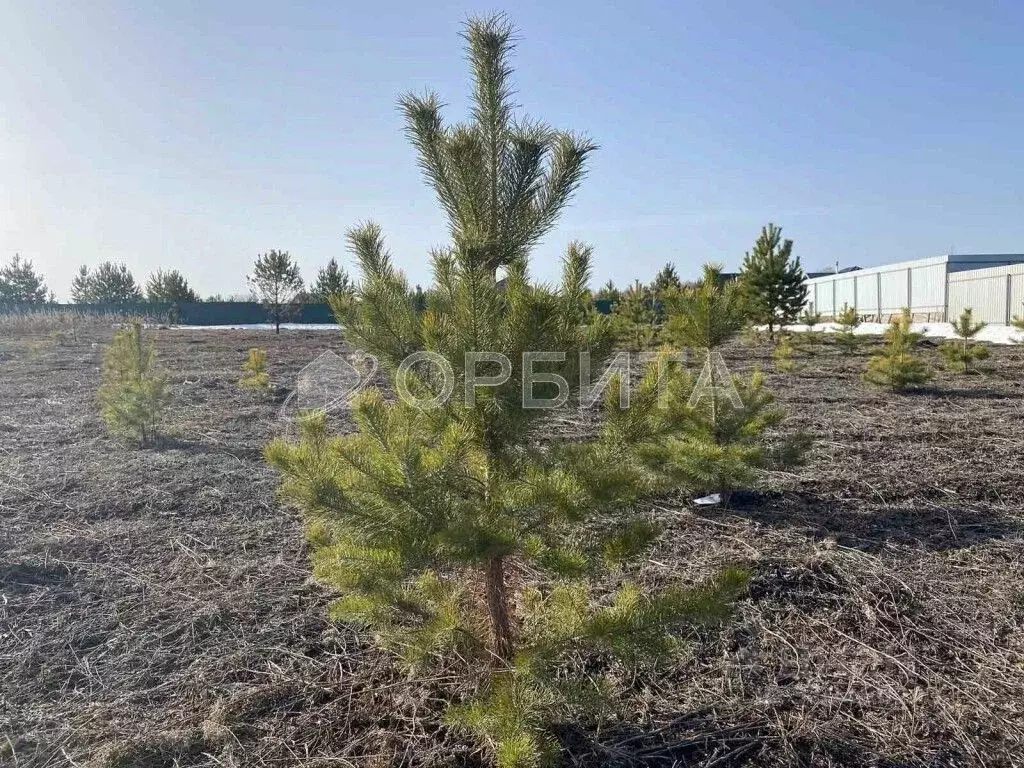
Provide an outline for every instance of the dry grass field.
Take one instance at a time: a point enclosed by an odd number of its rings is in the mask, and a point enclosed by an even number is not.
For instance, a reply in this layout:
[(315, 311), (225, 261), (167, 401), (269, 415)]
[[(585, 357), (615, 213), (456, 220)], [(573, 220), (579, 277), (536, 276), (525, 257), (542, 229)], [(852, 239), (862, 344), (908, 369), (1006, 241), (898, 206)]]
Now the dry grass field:
[[(442, 676), (411, 680), (355, 631), (326, 621), (327, 592), (311, 581), (300, 519), (275, 501), (277, 478), (261, 457), (265, 443), (288, 427), (277, 414), (300, 369), (326, 349), (344, 352), (338, 333), (151, 330), (172, 383), (175, 403), (163, 443), (141, 451), (107, 435), (95, 403), (101, 356), (112, 330), (96, 326), (60, 337), (23, 330), (0, 335), (0, 764), (15, 766), (302, 766), (479, 765), (477, 747), (444, 728), (442, 699), (458, 694), (458, 681)], [(1024, 347), (995, 347), (987, 376), (939, 374), (928, 390), (900, 396), (869, 388), (859, 380), (866, 357), (843, 358), (825, 342), (793, 374), (770, 373), (771, 386), (790, 413), (789, 425), (817, 438), (809, 463), (796, 474), (771, 476), (768, 491), (739, 497), (731, 509), (697, 508), (686, 498), (666, 498), (649, 508), (666, 529), (643, 573), (644, 579), (697, 581), (713, 567), (738, 562), (753, 573), (750, 590), (725, 628), (695, 637), (675, 664), (654, 674), (623, 679), (624, 699), (619, 722), (562, 724), (558, 730), (568, 765), (949, 766), (1024, 764)], [(266, 399), (238, 389), (241, 366), (251, 346), (266, 347), (276, 391)], [(725, 357), (738, 370), (772, 363), (766, 349), (734, 345)], [(561, 429), (589, 428), (570, 413), (557, 420)], [(937, 350), (926, 344), (925, 355), (938, 366)]]

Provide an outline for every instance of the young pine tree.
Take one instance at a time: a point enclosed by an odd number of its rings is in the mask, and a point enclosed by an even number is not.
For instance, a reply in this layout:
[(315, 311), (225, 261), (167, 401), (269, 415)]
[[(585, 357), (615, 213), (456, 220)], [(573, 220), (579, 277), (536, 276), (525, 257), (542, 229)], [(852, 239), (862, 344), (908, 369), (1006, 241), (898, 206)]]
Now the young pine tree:
[(93, 272), (80, 272), (76, 279), (81, 279), (85, 275), (86, 290), (89, 302), (105, 304), (125, 304), (138, 303), (143, 300), (142, 290), (125, 264), (108, 261), (101, 263)]
[(974, 322), (972, 309), (968, 308), (963, 311), (958, 320), (952, 323), (952, 327), (958, 338), (945, 341), (940, 347), (940, 352), (950, 366), (964, 374), (978, 371), (977, 362), (988, 359), (990, 352), (988, 348), (980, 344), (971, 342), (975, 337), (987, 324), (983, 322)]
[(777, 370), (787, 373), (793, 372), (797, 367), (795, 359), (795, 351), (789, 334), (783, 334), (779, 339), (775, 349), (772, 354)]
[(246, 277), (251, 288), (268, 312), (271, 322), (275, 327), (275, 333), (279, 335), (281, 322), (294, 314), (299, 310), (298, 302), (303, 286), (298, 264), (284, 251), (272, 250), (267, 253), (259, 255), (255, 261), (252, 275)]
[(652, 290), (656, 297), (660, 298), (664, 294), (679, 290), (682, 286), (675, 267), (673, 263), (666, 263), (656, 276), (652, 286)]
[(353, 286), (347, 271), (338, 265), (338, 260), (331, 258), (326, 267), (319, 270), (315, 281), (310, 290), (309, 297), (310, 302), (327, 303), (334, 295), (348, 295), (352, 293)]
[(703, 269), (703, 277), (699, 284), (686, 286), (668, 300), (667, 310), (669, 317), (666, 328), (667, 337), (674, 344), (710, 355), (736, 336), (744, 328), (746, 321), (745, 301), (740, 285), (734, 281), (726, 282), (721, 279), (721, 266), (707, 263)]
[(860, 325), (861, 320), (855, 308), (844, 305), (844, 309), (837, 318), (839, 328), (835, 335), (835, 341), (844, 356), (848, 356), (854, 354), (860, 346), (862, 339), (855, 334), (854, 329)]
[(618, 302), (621, 298), (622, 292), (617, 288), (612, 280), (608, 280), (594, 295), (594, 299), (598, 301), (605, 301)]
[(756, 323), (767, 326), (769, 337), (773, 341), (775, 329), (793, 323), (806, 301), (807, 289), (804, 275), (799, 258), (792, 258), (793, 240), (782, 240), (780, 228), (770, 223), (763, 229), (752, 251), (746, 253), (740, 277), (746, 296), (751, 319)]
[(0, 304), (5, 303), (36, 305), (43, 305), (54, 301), (52, 292), (47, 289), (43, 276), (36, 272), (30, 260), (22, 260), (19, 254), (15, 254), (10, 263), (0, 268)]
[(270, 386), (270, 379), (267, 370), (267, 353), (265, 349), (253, 348), (248, 351), (248, 357), (243, 366), (243, 376), (239, 381), (239, 385), (244, 388), (256, 391), (267, 391)]
[(80, 304), (91, 303), (94, 299), (93, 281), (91, 272), (86, 265), (81, 265), (72, 279), (71, 288), (71, 295), (73, 303)]
[[(552, 754), (546, 728), (551, 719), (576, 717), (610, 693), (610, 678), (602, 682), (602, 659), (617, 657), (623, 663), (664, 658), (686, 624), (719, 620), (746, 582), (743, 574), (727, 570), (696, 590), (672, 587), (653, 592), (626, 578), (610, 596), (595, 586), (603, 569), (641, 554), (655, 533), (649, 522), (636, 516), (635, 499), (665, 487), (673, 478), (647, 455), (680, 431), (674, 418), (629, 429), (613, 418), (597, 441), (560, 440), (551, 427), (550, 409), (579, 393), (579, 369), (599, 370), (615, 341), (608, 320), (592, 316), (581, 325), (589, 305), (590, 248), (573, 243), (564, 258), (562, 282), (556, 290), (534, 285), (527, 275), (531, 247), (551, 229), (578, 184), (593, 145), (586, 139), (513, 117), (509, 60), (514, 32), (502, 15), (469, 22), (465, 35), (475, 78), (471, 122), (445, 128), (436, 96), (408, 96), (402, 102), (410, 136), (449, 221), (452, 243), (433, 257), (434, 284), (427, 312), (417, 312), (406, 277), (393, 266), (377, 225), (368, 223), (348, 235), (362, 274), (355, 300), (333, 302), (350, 343), (376, 356), (400, 395), (395, 401), (372, 389), (359, 394), (353, 406), (355, 433), (329, 436), (323, 414), (304, 416), (300, 442), (277, 441), (267, 448), (267, 457), (284, 475), (283, 493), (298, 504), (309, 520), (315, 575), (343, 593), (331, 608), (333, 617), (370, 628), (380, 644), (414, 667), (443, 662), (448, 671), (459, 670), (475, 691), (448, 711), (452, 725), (480, 736), (502, 768), (537, 765)], [(594, 660), (591, 677), (576, 678), (565, 660), (581, 655)], [(500, 289), (495, 278), (499, 266), (507, 273)], [(595, 525), (595, 515), (615, 523)]]
[(741, 286), (734, 282), (722, 282), (719, 267), (706, 264), (701, 284), (684, 288), (668, 305), (667, 335), (674, 344), (704, 354), (702, 371), (695, 382), (691, 380), (678, 384), (678, 398), (685, 394), (685, 408), (680, 401), (651, 415), (645, 413), (649, 408), (631, 403), (630, 417), (657, 420), (666, 416), (677, 420), (678, 432), (652, 452), (674, 470), (676, 479), (695, 492), (721, 494), (725, 503), (733, 491), (755, 486), (764, 470), (799, 465), (810, 444), (802, 433), (788, 438), (769, 438), (769, 431), (781, 423), (785, 413), (773, 405), (773, 397), (765, 388), (764, 376), (757, 372), (747, 378), (731, 375), (719, 350), (743, 329), (746, 319), (746, 308)]
[(134, 323), (116, 334), (104, 358), (102, 383), (98, 393), (102, 415), (113, 432), (134, 438), (144, 445), (154, 438), (163, 412), (170, 399), (166, 378), (158, 366), (155, 346), (144, 344), (140, 323)]
[(612, 311), (612, 323), (620, 344), (631, 350), (640, 350), (651, 346), (655, 341), (657, 333), (657, 317), (654, 298), (649, 290), (638, 280), (628, 289), (622, 293), (621, 297), (614, 305)]
[(885, 332), (884, 337), (885, 345), (880, 354), (871, 358), (864, 377), (867, 382), (880, 386), (888, 387), (897, 392), (904, 391), (907, 387), (923, 384), (933, 376), (926, 363), (914, 351), (924, 334), (911, 331), (912, 319), (909, 309), (904, 308), (901, 316), (893, 321)]
[(806, 330), (801, 337), (801, 341), (806, 345), (817, 344), (822, 341), (822, 335), (820, 331), (816, 331), (815, 327), (821, 323), (821, 317), (820, 313), (814, 312), (806, 307), (798, 319), (800, 324), (806, 326)]
[(180, 271), (173, 269), (165, 271), (161, 269), (152, 274), (146, 282), (146, 301), (154, 303), (187, 303), (196, 302), (200, 299)]

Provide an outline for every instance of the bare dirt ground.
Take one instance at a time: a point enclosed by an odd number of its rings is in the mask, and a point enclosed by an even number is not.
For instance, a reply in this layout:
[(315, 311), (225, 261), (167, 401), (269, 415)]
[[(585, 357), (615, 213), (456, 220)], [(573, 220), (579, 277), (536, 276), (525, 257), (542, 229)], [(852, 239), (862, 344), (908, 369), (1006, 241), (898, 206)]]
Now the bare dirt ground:
[[(94, 401), (106, 328), (57, 344), (49, 336), (0, 336), (0, 766), (308, 766), (479, 765), (480, 751), (442, 725), (443, 698), (458, 684), (442, 676), (410, 680), (350, 629), (329, 624), (324, 615), (330, 595), (310, 581), (300, 520), (275, 502), (276, 477), (262, 459), (263, 446), (283, 429), (277, 410), (301, 368), (324, 350), (343, 348), (336, 332), (152, 331), (173, 384), (175, 408), (165, 444), (139, 451), (106, 434)], [(1024, 348), (995, 348), (990, 375), (966, 377), (942, 373), (927, 391), (899, 396), (869, 388), (858, 379), (866, 358), (843, 359), (825, 344), (793, 375), (771, 374), (771, 385), (791, 413), (789, 428), (803, 428), (818, 438), (809, 463), (796, 474), (771, 476), (767, 493), (741, 498), (731, 510), (696, 508), (684, 497), (650, 505), (667, 530), (645, 570), (646, 578), (696, 581), (718, 565), (741, 563), (753, 573), (752, 585), (727, 627), (698, 637), (670, 668), (624, 681), (629, 692), (619, 724), (559, 726), (568, 765), (879, 765), (1024, 765), (1024, 488)], [(277, 395), (260, 399), (235, 385), (250, 346), (266, 347)], [(726, 357), (731, 367), (770, 366), (766, 350), (735, 346)]]

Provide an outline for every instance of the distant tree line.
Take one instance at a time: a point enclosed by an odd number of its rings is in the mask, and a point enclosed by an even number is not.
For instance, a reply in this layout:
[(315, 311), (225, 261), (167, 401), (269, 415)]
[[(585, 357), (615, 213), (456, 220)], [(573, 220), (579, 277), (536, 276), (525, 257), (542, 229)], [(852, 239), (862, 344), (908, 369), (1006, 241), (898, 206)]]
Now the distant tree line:
[[(276, 327), (304, 303), (332, 303), (333, 298), (351, 296), (357, 288), (346, 270), (333, 257), (307, 287), (297, 264), (287, 251), (274, 249), (257, 256), (251, 274), (247, 275), (248, 294), (200, 296), (178, 269), (158, 269), (142, 284), (138, 283), (126, 264), (106, 261), (91, 269), (83, 264), (74, 275), (71, 287), (71, 302), (81, 304), (176, 303), (238, 301), (258, 301), (265, 305)], [(782, 240), (780, 228), (771, 223), (764, 227), (752, 250), (746, 254), (741, 272), (737, 276), (718, 272), (718, 280), (739, 279), (749, 321), (766, 326), (771, 337), (777, 328), (794, 323), (806, 300), (805, 275), (798, 259), (792, 256), (793, 240)], [(621, 337), (640, 347), (654, 340), (651, 328), (663, 322), (665, 305), (687, 289), (696, 287), (700, 282), (682, 282), (674, 264), (666, 263), (649, 284), (639, 280), (622, 290), (610, 280), (590, 295), (593, 300), (612, 302)], [(42, 275), (36, 272), (31, 261), (16, 255), (0, 271), (0, 303), (40, 305), (55, 301)], [(418, 285), (408, 298), (417, 311), (425, 311), (430, 298)]]
[[(278, 307), (304, 303), (328, 303), (332, 296), (350, 294), (356, 288), (347, 271), (332, 257), (306, 291), (297, 264), (286, 251), (273, 250), (257, 257), (253, 273), (247, 277), (250, 292), (230, 295), (212, 294), (204, 298), (193, 289), (184, 275), (177, 269), (157, 269), (143, 284), (138, 282), (126, 264), (106, 260), (93, 268), (81, 265), (72, 278), (70, 301), (76, 304), (106, 304), (258, 301)], [(15, 254), (9, 263), (0, 266), (0, 304), (41, 305), (56, 303), (54, 293), (48, 288), (44, 276), (36, 271), (32, 261)]]

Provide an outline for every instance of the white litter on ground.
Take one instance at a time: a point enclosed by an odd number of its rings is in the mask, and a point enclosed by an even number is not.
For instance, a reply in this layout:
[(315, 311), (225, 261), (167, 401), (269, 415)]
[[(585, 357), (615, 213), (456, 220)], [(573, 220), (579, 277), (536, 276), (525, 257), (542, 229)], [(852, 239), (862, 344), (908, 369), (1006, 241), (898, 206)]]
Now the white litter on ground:
[[(993, 344), (1007, 344), (1024, 343), (1024, 333), (1011, 326), (1000, 324), (992, 324), (983, 328), (973, 340), (987, 342)], [(912, 331), (923, 333), (925, 337), (942, 339), (957, 338), (951, 324), (946, 322), (912, 323)], [(854, 329), (854, 335), (882, 335), (889, 325), (885, 323), (863, 323)], [(835, 332), (842, 329), (837, 323), (825, 322), (813, 326), (814, 331)], [(785, 330), (795, 332), (804, 332), (809, 329), (806, 325), (785, 326)]]
[(722, 500), (720, 493), (715, 493), (695, 499), (694, 502), (696, 505), (707, 506), (720, 504)]

